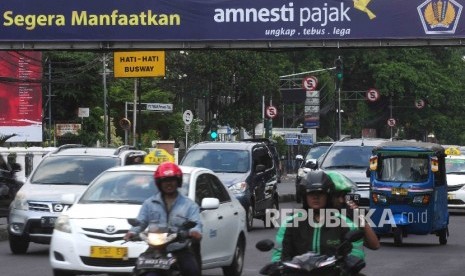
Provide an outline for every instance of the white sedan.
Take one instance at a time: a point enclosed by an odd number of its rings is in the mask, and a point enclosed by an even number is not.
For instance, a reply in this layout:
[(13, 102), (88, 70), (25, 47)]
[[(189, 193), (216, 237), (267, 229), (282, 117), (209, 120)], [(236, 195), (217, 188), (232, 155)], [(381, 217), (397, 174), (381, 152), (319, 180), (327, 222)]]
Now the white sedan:
[[(124, 242), (123, 238), (130, 227), (128, 220), (136, 218), (143, 201), (158, 191), (154, 183), (153, 174), (157, 166), (153, 165), (134, 165), (112, 168), (102, 173), (91, 183), (83, 194), (76, 202), (71, 194), (63, 197), (64, 203), (75, 203), (70, 209), (57, 219), (51, 241), (49, 258), (55, 276), (74, 275), (88, 273), (96, 274), (101, 273), (128, 273), (132, 272), (136, 259), (147, 247), (144, 242)], [(203, 237), (201, 243), (202, 268), (206, 269), (222, 267), (225, 276), (238, 276), (242, 273), (246, 240), (245, 211), (240, 203), (224, 186), (211, 170), (199, 168), (180, 166), (183, 172), (183, 185), (180, 192), (198, 203), (209, 209), (201, 208), (200, 214), (203, 225)]]
[(465, 155), (450, 155), (445, 158), (446, 166), (446, 173), (448, 189), (448, 209), (465, 209)]

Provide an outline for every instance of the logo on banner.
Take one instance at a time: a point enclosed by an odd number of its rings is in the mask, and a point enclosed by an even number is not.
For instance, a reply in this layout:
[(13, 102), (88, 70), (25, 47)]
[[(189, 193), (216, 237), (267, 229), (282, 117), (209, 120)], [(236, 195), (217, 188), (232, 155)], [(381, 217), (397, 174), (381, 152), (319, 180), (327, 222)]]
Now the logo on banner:
[(427, 0), (417, 7), (418, 12), (424, 29), (426, 34), (454, 34), (459, 21), (462, 9), (462, 5), (461, 5), (454, 0)]

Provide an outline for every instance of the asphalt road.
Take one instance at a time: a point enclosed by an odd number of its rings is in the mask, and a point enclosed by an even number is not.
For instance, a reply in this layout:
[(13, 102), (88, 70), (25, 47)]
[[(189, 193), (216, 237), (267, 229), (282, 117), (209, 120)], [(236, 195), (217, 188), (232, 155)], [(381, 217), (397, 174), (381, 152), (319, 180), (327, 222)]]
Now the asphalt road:
[[(392, 237), (381, 238), (381, 247), (378, 251), (365, 250), (367, 266), (362, 272), (366, 275), (386, 276), (411, 275), (465, 275), (465, 267), (464, 257), (465, 249), (465, 214), (453, 214), (450, 218), (450, 235), (447, 246), (440, 246), (437, 236), (431, 235), (420, 236), (410, 235), (404, 239), (404, 244), (400, 247), (394, 246)], [(1, 275), (13, 276), (36, 275), (53, 275), (48, 259), (48, 246), (32, 244), (27, 254), (19, 256), (11, 255), (7, 241), (1, 241), (0, 246), (0, 265)], [(265, 238), (273, 239), (277, 229), (264, 229), (261, 221), (256, 220), (257, 228), (248, 233), (243, 276), (257, 276), (260, 268), (269, 261), (271, 253), (259, 252), (255, 247), (256, 242)], [(280, 183), (280, 192), (293, 191), (293, 182)], [(217, 276), (222, 275), (221, 269), (204, 270), (203, 276)], [(301, 207), (294, 203), (283, 203), (280, 208)]]
[[(465, 215), (452, 215), (450, 219), (450, 237), (447, 245), (443, 246), (439, 245), (438, 238), (432, 235), (420, 236), (410, 235), (404, 239), (404, 244), (400, 247), (394, 246), (392, 238), (382, 238), (381, 248), (376, 251), (365, 249), (367, 266), (363, 271), (366, 275), (386, 276), (411, 275), (465, 275), (465, 263), (463, 259), (465, 248)], [(4, 241), (0, 243), (0, 263), (1, 275), (13, 276), (36, 275), (52, 275), (52, 271), (48, 261), (48, 246), (42, 245), (32, 245), (27, 255), (18, 256), (12, 255), (9, 250), (8, 242)], [(259, 270), (270, 258), (271, 252), (261, 253), (255, 247), (255, 242), (265, 238), (274, 238), (276, 229), (265, 229), (261, 227), (262, 224), (256, 221), (259, 227), (248, 233), (244, 270), (242, 276), (258, 275)], [(204, 270), (204, 276), (222, 276), (221, 269)], [(290, 203), (283, 203), (282, 208), (289, 208), (297, 205)]]

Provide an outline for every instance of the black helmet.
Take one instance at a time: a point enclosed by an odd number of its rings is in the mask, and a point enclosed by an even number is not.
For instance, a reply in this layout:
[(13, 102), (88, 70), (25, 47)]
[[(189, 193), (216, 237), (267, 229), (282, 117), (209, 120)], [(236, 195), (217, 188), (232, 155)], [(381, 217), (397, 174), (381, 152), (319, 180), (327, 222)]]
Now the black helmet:
[(310, 193), (312, 192), (319, 191), (326, 192), (324, 193), (328, 194), (331, 192), (333, 184), (331, 180), (325, 172), (321, 170), (317, 170), (319, 171), (312, 171), (307, 174), (306, 178), (306, 182), (305, 189), (306, 193)]

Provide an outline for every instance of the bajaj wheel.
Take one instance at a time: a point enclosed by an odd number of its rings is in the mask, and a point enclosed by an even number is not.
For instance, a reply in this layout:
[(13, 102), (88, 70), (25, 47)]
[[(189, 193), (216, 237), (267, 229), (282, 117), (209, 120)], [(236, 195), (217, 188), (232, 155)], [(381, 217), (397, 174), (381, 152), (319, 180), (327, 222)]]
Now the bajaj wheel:
[(447, 244), (448, 228), (443, 229), (439, 230), (438, 234), (439, 238), (439, 241), (440, 245), (445, 245)]
[(238, 241), (236, 246), (234, 255), (233, 260), (230, 266), (222, 267), (223, 273), (226, 276), (240, 276), (242, 273), (244, 262), (245, 245), (243, 239), (240, 237)]
[(29, 241), (27, 237), (23, 236), (18, 236), (13, 234), (9, 234), (9, 243), (10, 249), (13, 254), (24, 254), (26, 253), (29, 246)]
[(400, 246), (402, 243), (403, 235), (403, 231), (401, 227), (395, 227), (393, 231), (394, 239), (394, 243), (396, 246)]

